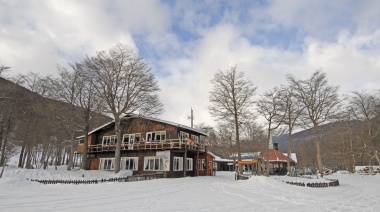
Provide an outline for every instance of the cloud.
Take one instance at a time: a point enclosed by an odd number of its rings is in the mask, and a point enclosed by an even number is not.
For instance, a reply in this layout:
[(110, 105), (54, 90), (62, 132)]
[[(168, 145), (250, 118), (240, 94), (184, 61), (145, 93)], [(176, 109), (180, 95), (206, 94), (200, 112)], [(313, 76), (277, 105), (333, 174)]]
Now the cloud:
[(210, 82), (217, 71), (236, 65), (257, 87), (258, 94), (286, 82), (285, 75), (290, 73), (300, 78), (308, 78), (316, 69), (323, 68), (331, 84), (340, 86), (340, 92), (345, 93), (362, 89), (378, 89), (380, 61), (380, 23), (379, 2), (375, 1), (358, 2), (354, 1), (303, 1), (299, 0), (283, 1), (211, 1), (160, 1), (156, 0), (144, 1), (45, 1), (0, 1), (0, 63), (11, 67), (15, 73), (38, 72), (42, 75), (57, 73), (56, 66), (79, 61), (86, 55), (94, 55), (96, 51), (107, 50), (119, 42), (128, 44), (149, 63), (159, 82), (161, 89), (161, 99), (165, 106), (165, 112), (161, 118), (190, 126), (190, 108), (194, 108), (195, 123), (214, 123), (208, 111), (208, 95), (212, 87)]

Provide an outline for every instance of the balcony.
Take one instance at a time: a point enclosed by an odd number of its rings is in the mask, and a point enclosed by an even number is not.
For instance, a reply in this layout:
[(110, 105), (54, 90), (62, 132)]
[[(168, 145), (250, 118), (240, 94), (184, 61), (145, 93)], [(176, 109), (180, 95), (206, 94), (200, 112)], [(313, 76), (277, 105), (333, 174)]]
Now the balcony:
[[(154, 150), (158, 151), (169, 150), (183, 150), (187, 149), (189, 151), (194, 151), (205, 152), (205, 145), (196, 143), (189, 140), (173, 139), (166, 139), (168, 140), (161, 141), (145, 142), (143, 141), (139, 142), (135, 142), (132, 144), (128, 144), (122, 143), (121, 146), (121, 151), (139, 151)], [(88, 149), (88, 153), (107, 152), (111, 152), (116, 150), (116, 145), (114, 144), (107, 145), (100, 144), (96, 145), (90, 145)]]

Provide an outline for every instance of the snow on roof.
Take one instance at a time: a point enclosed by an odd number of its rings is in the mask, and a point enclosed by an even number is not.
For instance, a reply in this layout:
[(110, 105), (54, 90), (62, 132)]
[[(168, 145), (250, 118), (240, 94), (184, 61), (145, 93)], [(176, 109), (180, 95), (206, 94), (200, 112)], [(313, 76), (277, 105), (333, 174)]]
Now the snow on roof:
[(219, 158), (215, 158), (214, 161), (217, 162), (233, 162), (233, 160), (229, 159), (225, 159), (218, 157)]
[[(155, 118), (139, 116), (134, 114), (130, 114), (132, 115), (124, 115), (123, 117), (124, 121), (126, 119), (141, 118), (153, 121), (155, 121), (168, 124), (171, 125), (181, 128), (193, 131), (205, 136), (208, 136), (208, 134), (204, 132), (187, 126), (172, 122)], [(112, 120), (112, 121), (105, 123), (107, 124), (102, 125), (99, 127), (94, 129), (88, 133), (89, 135), (115, 122), (115, 120)], [(77, 137), (78, 139), (84, 137), (84, 135)]]

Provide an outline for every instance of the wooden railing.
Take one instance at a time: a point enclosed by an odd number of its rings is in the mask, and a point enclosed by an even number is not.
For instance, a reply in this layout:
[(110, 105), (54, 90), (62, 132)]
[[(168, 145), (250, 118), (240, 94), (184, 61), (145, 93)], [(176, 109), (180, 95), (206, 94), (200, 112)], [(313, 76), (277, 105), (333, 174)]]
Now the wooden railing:
[[(189, 142), (184, 140), (178, 139), (166, 139), (168, 140), (161, 141), (143, 142), (145, 141), (135, 142), (132, 144), (126, 144), (122, 143), (121, 146), (121, 151), (125, 151), (148, 150), (163, 150), (178, 149), (182, 150), (186, 149), (190, 151), (196, 151), (205, 152), (205, 145), (203, 144), (198, 144), (193, 142)], [(101, 152), (106, 152), (115, 151), (116, 149), (116, 145), (114, 144), (107, 145), (99, 144), (97, 145), (90, 145), (88, 149), (89, 154), (90, 153)]]

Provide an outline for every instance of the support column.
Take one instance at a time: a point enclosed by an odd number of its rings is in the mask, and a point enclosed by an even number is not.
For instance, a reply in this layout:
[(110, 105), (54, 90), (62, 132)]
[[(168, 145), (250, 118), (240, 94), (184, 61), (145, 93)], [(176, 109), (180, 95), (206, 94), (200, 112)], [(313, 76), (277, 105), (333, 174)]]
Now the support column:
[(208, 162), (208, 157), (207, 150), (207, 146), (205, 146), (205, 160), (206, 166), (204, 171), (205, 171), (204, 177), (205, 176), (209, 175), (208, 174), (208, 165), (209, 167)]
[(183, 173), (184, 177), (186, 177), (187, 165), (187, 141), (185, 141), (185, 146), (184, 159), (183, 164), (184, 162), (183, 168), (184, 166), (184, 171), (183, 169), (184, 175)]

